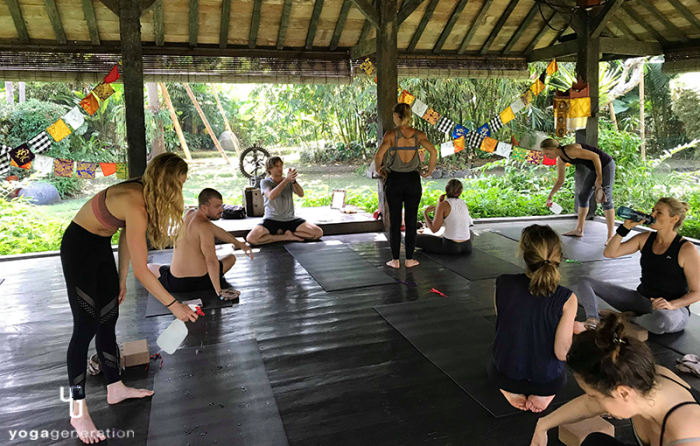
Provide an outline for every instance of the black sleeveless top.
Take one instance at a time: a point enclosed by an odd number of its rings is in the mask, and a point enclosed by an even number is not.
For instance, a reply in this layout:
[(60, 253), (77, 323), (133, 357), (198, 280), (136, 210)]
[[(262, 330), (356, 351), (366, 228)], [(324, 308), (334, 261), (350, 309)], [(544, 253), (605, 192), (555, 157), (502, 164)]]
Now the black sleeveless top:
[(497, 310), (496, 335), (493, 351), (493, 363), (498, 371), (515, 380), (529, 380), (535, 383), (543, 384), (558, 378), (564, 371), (564, 363), (557, 358), (554, 351), (554, 345), (557, 327), (562, 316), (564, 306), (573, 291), (559, 285), (551, 296), (533, 296), (528, 289), (530, 280), (524, 273), (516, 275), (501, 275), (496, 282), (496, 304)]
[[(564, 146), (560, 146), (563, 153), (562, 160), (568, 163), (575, 165), (583, 165), (589, 169), (595, 172), (595, 167), (593, 161), (585, 159), (576, 158), (572, 159), (566, 154)], [(612, 161), (612, 157), (608, 154), (600, 149), (596, 147), (585, 144), (580, 144), (583, 149), (589, 151), (596, 153), (599, 157), (601, 162), (601, 167), (604, 167)]]
[(683, 270), (679, 265), (678, 261), (680, 248), (687, 240), (677, 235), (667, 250), (662, 254), (658, 255), (653, 252), (653, 244), (657, 236), (657, 232), (651, 232), (641, 251), (641, 257), (640, 262), (642, 271), (641, 282), (636, 291), (648, 298), (655, 298), (662, 297), (668, 301), (682, 298), (689, 290), (687, 280)]

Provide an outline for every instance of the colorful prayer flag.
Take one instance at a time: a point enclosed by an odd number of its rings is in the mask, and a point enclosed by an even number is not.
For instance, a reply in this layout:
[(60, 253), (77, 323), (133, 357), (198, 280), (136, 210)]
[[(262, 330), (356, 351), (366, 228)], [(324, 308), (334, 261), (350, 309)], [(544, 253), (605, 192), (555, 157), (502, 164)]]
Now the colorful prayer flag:
[(42, 155), (37, 155), (32, 163), (33, 168), (40, 173), (47, 174), (52, 172), (54, 163), (54, 159), (50, 157)]
[(500, 130), (502, 128), (504, 124), (502, 120), (501, 119), (500, 115), (497, 115), (489, 121), (488, 126), (492, 132), (496, 132)]
[(465, 137), (463, 136), (453, 140), (454, 152), (457, 153), (465, 149), (466, 146)]
[(413, 102), (412, 109), (413, 113), (420, 117), (423, 117), (428, 109), (428, 106), (420, 100), (419, 99), (415, 99), (414, 104)]
[(472, 131), (467, 134), (466, 139), (466, 143), (469, 147), (473, 149), (477, 149), (481, 147), (481, 142), (484, 137), (482, 134), (477, 131)]
[(481, 134), (483, 138), (484, 137), (489, 137), (491, 136), (491, 132), (488, 122), (477, 129), (477, 132)]
[(570, 104), (569, 108), (568, 117), (575, 118), (590, 117), (591, 113), (591, 104), (590, 97), (584, 97), (582, 98), (574, 98), (570, 100)]
[(409, 105), (411, 105), (414, 101), (416, 99), (415, 96), (410, 93), (406, 90), (403, 90), (400, 94), (398, 100), (399, 103), (405, 103)]
[(6, 173), (10, 171), (11, 160), (9, 155), (10, 147), (0, 143), (0, 175), (4, 175)]
[(549, 64), (547, 67), (546, 71), (547, 75), (552, 75), (558, 71), (558, 66), (555, 58)]
[(120, 78), (120, 75), (118, 69), (118, 65), (115, 65), (111, 70), (109, 74), (103, 79), (103, 82), (108, 84), (114, 82)]
[(99, 163), (103, 176), (108, 176), (112, 175), (116, 173), (116, 163)]
[(524, 106), (528, 106), (532, 101), (533, 95), (531, 90), (527, 90), (520, 98), (524, 105)]
[(513, 114), (519, 113), (522, 109), (526, 107), (526, 104), (523, 102), (522, 97), (518, 97), (510, 106), (511, 111), (512, 110)]
[(52, 144), (50, 139), (46, 132), (41, 132), (40, 134), (34, 137), (28, 141), (28, 145), (35, 154), (42, 154), (50, 149)]
[(527, 157), (529, 153), (529, 150), (521, 148), (522, 147), (513, 147), (512, 149), (510, 158), (517, 161), (526, 161)]
[(506, 124), (514, 119), (515, 117), (514, 113), (511, 106), (508, 107), (499, 114), (502, 124)]
[(437, 130), (441, 131), (443, 133), (447, 133), (451, 131), (454, 126), (454, 122), (446, 117), (442, 116), (438, 122), (436, 126)]
[(56, 142), (59, 142), (72, 133), (71, 131), (62, 119), (60, 119), (46, 129), (46, 130)]
[(542, 163), (544, 156), (543, 152), (535, 150), (529, 150), (526, 160), (528, 163), (538, 165), (542, 164)]
[(440, 117), (440, 116), (436, 111), (431, 108), (429, 108), (425, 113), (423, 116), (423, 119), (433, 125), (436, 125)]
[(442, 143), (440, 146), (440, 153), (442, 157), (453, 155), (455, 154), (455, 150), (454, 141), (449, 141)]
[(360, 67), (366, 74), (370, 76), (374, 74), (375, 70), (375, 68), (373, 64), (369, 58), (366, 58), (364, 62), (360, 65)]
[(498, 143), (498, 141), (489, 137), (484, 137), (484, 138), (481, 143), (481, 150), (486, 152), (493, 153), (495, 150)]
[(128, 169), (128, 165), (124, 163), (117, 163), (116, 166), (116, 175), (118, 179), (124, 179), (124, 180), (129, 178)]
[(90, 116), (94, 115), (99, 108), (99, 104), (92, 92), (86, 96), (79, 104)]
[(10, 151), (9, 153), (14, 166), (17, 167), (28, 168), (23, 166), (30, 162), (36, 157), (31, 151), (26, 143), (25, 143)]
[(92, 93), (96, 96), (103, 101), (109, 98), (115, 92), (113, 88), (110, 84), (104, 83), (100, 83), (93, 89)]
[(97, 163), (78, 161), (76, 164), (76, 169), (77, 177), (83, 179), (95, 179), (95, 174), (97, 167)]
[(462, 125), (456, 124), (452, 132), (452, 135), (453, 139), (457, 139), (457, 138), (465, 136), (468, 134), (468, 130), (464, 127)]
[(544, 83), (538, 78), (531, 86), (530, 89), (535, 96), (537, 96), (544, 91), (545, 87)]
[(81, 126), (83, 125), (84, 121), (83, 115), (78, 106), (76, 106), (62, 118), (69, 126), (73, 128), (73, 130), (77, 130)]
[(498, 142), (496, 149), (494, 153), (495, 154), (504, 158), (509, 158), (512, 151), (512, 145), (507, 143), (502, 142)]
[(58, 158), (54, 160), (54, 176), (59, 177), (72, 177), (73, 175), (74, 161), (71, 160), (59, 159)]

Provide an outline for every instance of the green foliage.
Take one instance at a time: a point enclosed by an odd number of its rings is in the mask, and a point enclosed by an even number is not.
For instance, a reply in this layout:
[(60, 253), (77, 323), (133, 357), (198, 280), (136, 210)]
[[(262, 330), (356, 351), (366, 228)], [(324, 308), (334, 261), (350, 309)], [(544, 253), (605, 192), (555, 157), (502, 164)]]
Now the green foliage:
[(685, 131), (688, 137), (693, 139), (700, 137), (700, 94), (693, 89), (681, 85), (674, 93), (673, 110), (683, 123), (685, 127)]
[(57, 190), (61, 199), (67, 199), (79, 195), (83, 186), (85, 180), (75, 177), (69, 177), (71, 178), (50, 176), (50, 177), (42, 181), (52, 184)]
[(68, 222), (57, 219), (45, 219), (35, 211), (36, 207), (19, 199), (7, 201), (4, 197), (0, 197), (0, 255), (4, 255), (56, 250), (60, 249), (60, 244), (64, 229)]

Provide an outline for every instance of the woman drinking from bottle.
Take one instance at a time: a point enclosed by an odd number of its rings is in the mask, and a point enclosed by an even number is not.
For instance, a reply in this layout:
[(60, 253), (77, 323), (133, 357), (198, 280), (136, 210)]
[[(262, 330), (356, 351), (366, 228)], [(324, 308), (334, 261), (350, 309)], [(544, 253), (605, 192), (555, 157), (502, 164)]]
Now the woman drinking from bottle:
[(609, 258), (615, 258), (641, 251), (640, 263), (642, 272), (640, 285), (634, 290), (586, 276), (580, 278), (578, 282), (578, 296), (580, 304), (584, 307), (588, 320), (586, 326), (595, 326), (598, 321), (598, 296), (617, 310), (634, 314), (631, 321), (655, 334), (672, 333), (684, 330), (690, 314), (689, 306), (694, 303), (700, 301), (700, 254), (692, 243), (680, 236), (677, 232), (682, 225), (689, 205), (674, 198), (665, 197), (658, 200), (654, 207), (651, 216), (657, 220), (650, 225), (656, 231), (637, 234), (626, 242), (621, 242), (631, 229), (643, 222), (627, 220), (620, 226), (604, 251), (604, 255)]
[(613, 236), (615, 216), (612, 198), (612, 192), (615, 175), (615, 163), (610, 155), (598, 148), (584, 144), (570, 144), (563, 147), (556, 139), (545, 139), (540, 146), (545, 156), (557, 160), (557, 179), (547, 199), (547, 206), (551, 206), (553, 197), (565, 182), (566, 163), (587, 167), (586, 174), (579, 192), (575, 195), (575, 199), (578, 210), (577, 227), (573, 230), (562, 235), (568, 236), (583, 237), (584, 223), (589, 210), (589, 203), (593, 193), (604, 195), (603, 207), (608, 231), (607, 238), (608, 243)]

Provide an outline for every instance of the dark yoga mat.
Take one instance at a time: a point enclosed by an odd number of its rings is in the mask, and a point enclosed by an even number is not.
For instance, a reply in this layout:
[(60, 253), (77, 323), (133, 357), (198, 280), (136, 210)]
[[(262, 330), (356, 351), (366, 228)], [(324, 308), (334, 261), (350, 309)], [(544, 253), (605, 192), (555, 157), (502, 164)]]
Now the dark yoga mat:
[[(495, 417), (501, 417), (523, 412), (509, 404), (497, 387), (490, 382), (486, 369), (491, 353), (491, 346), (495, 338), (495, 325), (476, 315), (463, 305), (448, 298), (435, 299), (374, 307), (377, 312), (428, 359)], [(550, 406), (562, 404), (582, 394), (572, 375), (569, 373), (567, 384), (557, 395)]]
[(395, 280), (373, 265), (350, 248), (342, 244), (329, 244), (322, 242), (294, 244), (287, 244), (285, 248), (317, 282), (326, 292), (380, 285), (396, 284)]
[(676, 333), (672, 333), (660, 335), (649, 333), (649, 339), (674, 351), (682, 355), (693, 354), (700, 356), (700, 316), (691, 313), (688, 323), (683, 331)]
[[(239, 303), (236, 301), (229, 301), (221, 300), (216, 294), (214, 290), (209, 290), (207, 291), (199, 291), (183, 293), (172, 293), (170, 294), (180, 302), (197, 299), (201, 299), (203, 304), (202, 310), (206, 313), (207, 310), (227, 307), (231, 307), (235, 303)], [(169, 308), (167, 308), (151, 294), (149, 293), (147, 301), (146, 317), (151, 317), (172, 314)]]
[(156, 374), (151, 407), (147, 446), (164, 446), (194, 444), (243, 445), (264, 445), (268, 446), (289, 445), (256, 339), (244, 341), (211, 345), (198, 348), (179, 349), (174, 355), (165, 355), (162, 369)]
[[(587, 242), (584, 237), (570, 237), (559, 234), (561, 239), (565, 258), (582, 262), (590, 262), (604, 260), (611, 260), (602, 255), (605, 248), (604, 244), (595, 244)], [(513, 227), (498, 229), (493, 231), (505, 237), (515, 241), (520, 241), (522, 228)], [(617, 258), (625, 258), (630, 256), (623, 256)]]
[(421, 250), (420, 253), (461, 276), (466, 278), (471, 281), (495, 278), (503, 274), (517, 274), (525, 272), (524, 268), (473, 247), (472, 253), (464, 255), (449, 255), (433, 253)]

